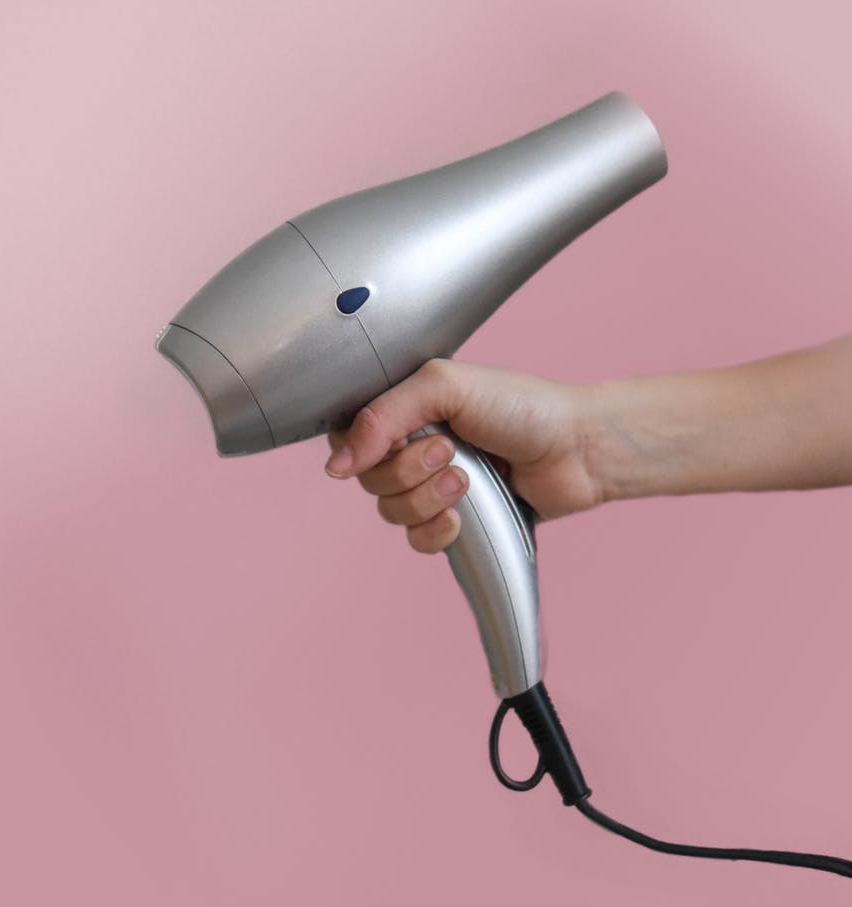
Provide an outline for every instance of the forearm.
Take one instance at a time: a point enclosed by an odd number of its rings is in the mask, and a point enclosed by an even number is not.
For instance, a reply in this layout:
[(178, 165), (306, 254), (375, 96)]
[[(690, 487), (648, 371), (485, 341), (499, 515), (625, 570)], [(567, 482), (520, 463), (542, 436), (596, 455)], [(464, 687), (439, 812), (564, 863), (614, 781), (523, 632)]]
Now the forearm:
[(823, 345), (726, 369), (626, 379), (589, 388), (584, 434), (588, 466), (604, 499), (710, 492), (810, 488), (852, 484), (852, 334)]

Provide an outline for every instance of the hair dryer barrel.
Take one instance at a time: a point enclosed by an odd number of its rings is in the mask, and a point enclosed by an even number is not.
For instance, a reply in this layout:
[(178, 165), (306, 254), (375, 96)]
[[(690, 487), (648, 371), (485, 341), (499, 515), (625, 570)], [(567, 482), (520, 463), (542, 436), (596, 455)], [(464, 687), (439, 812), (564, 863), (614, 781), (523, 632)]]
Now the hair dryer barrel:
[(665, 175), (668, 162), (659, 134), (647, 115), (626, 96), (614, 92), (553, 123), (499, 147), (443, 167), (338, 199), (297, 217), (292, 222), (312, 246), (340, 287), (368, 286), (372, 295), (357, 314), (392, 385), (432, 357), (449, 357), (522, 283), (582, 232)]

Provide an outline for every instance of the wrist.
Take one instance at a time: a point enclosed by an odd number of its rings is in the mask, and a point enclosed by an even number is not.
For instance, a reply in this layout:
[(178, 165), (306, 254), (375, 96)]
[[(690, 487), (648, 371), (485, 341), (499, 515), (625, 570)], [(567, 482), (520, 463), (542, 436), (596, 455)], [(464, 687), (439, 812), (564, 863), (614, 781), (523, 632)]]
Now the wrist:
[(673, 404), (677, 392), (672, 393), (671, 383), (677, 377), (661, 375), (629, 378), (586, 386), (581, 427), (585, 464), (591, 481), (596, 488), (601, 502), (684, 492), (681, 486), (693, 432), (688, 412)]
[(852, 335), (825, 345), (726, 368), (644, 376), (585, 386), (578, 391), (578, 449), (598, 502), (650, 496), (822, 487), (852, 483), (849, 452), (852, 448), (848, 399), (839, 389), (849, 387)]

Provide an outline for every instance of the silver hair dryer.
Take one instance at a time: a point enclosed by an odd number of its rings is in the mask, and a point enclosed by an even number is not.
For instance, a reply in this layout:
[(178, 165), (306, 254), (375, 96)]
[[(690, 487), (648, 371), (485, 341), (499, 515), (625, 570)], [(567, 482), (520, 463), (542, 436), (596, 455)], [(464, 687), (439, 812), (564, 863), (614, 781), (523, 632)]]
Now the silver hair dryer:
[[(158, 338), (157, 348), (189, 378), (207, 404), (221, 455), (247, 454), (298, 441), (346, 424), (362, 406), (434, 357), (448, 357), (535, 271), (591, 225), (661, 178), (666, 172), (666, 156), (656, 129), (640, 108), (622, 94), (610, 94), (573, 114), (507, 144), (447, 166), (341, 198), (301, 214), (258, 241), (226, 266), (189, 301)], [(485, 455), (454, 436), (455, 462), (470, 475), (469, 491), (456, 507), (462, 520), (459, 537), (447, 551), (452, 569), (475, 614), (497, 693), (504, 698), (524, 693), (542, 679), (534, 540), (529, 519)], [(431, 425), (424, 432), (449, 431), (448, 427)]]
[[(532, 274), (586, 229), (665, 175), (668, 163), (659, 135), (645, 113), (622, 94), (610, 94), (576, 112), (500, 147), (437, 169), (331, 201), (283, 224), (233, 260), (194, 296), (157, 338), (157, 348), (191, 380), (207, 405), (221, 455), (249, 454), (294, 442), (346, 425), (361, 407), (435, 357), (448, 357)], [(597, 824), (652, 849), (673, 854), (784, 863), (852, 876), (852, 862), (822, 855), (678, 845), (651, 838), (607, 817), (588, 802), (590, 793), (543, 683), (538, 621), (539, 609), (532, 511), (514, 497), (486, 456), (440, 425), (428, 425), (416, 434), (445, 432), (454, 438), (456, 463), (470, 476), (469, 491), (455, 506), (461, 518), (460, 534), (447, 552), (454, 573), (474, 612), (500, 703), (490, 731), (490, 761), (500, 782), (515, 790), (529, 790), (549, 773), (566, 805), (573, 805)], [(499, 761), (499, 737), (505, 713), (513, 708), (530, 733), (540, 756), (535, 773), (523, 782), (507, 777)]]

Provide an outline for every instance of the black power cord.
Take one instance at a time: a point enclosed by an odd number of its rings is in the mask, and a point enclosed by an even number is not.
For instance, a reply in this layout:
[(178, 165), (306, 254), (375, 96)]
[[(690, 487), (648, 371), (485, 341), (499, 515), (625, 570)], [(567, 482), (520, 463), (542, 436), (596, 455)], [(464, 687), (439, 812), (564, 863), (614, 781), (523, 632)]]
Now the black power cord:
[[(598, 810), (587, 801), (591, 793), (586, 783), (543, 682), (517, 696), (502, 700), (493, 720), (489, 737), (489, 754), (492, 767), (500, 783), (514, 790), (524, 791), (534, 788), (546, 773), (550, 774), (566, 805), (574, 806), (591, 821), (612, 832), (650, 849), (669, 854), (715, 859), (758, 861), (814, 869), (852, 878), (852, 861), (826, 855), (743, 848), (725, 848), (687, 845), (665, 842), (646, 835), (611, 818)], [(510, 708), (514, 709), (531, 736), (539, 753), (539, 762), (532, 776), (524, 781), (515, 781), (504, 772), (499, 758), (499, 738), (504, 717)]]
[(575, 804), (579, 811), (592, 821), (604, 828), (643, 846), (663, 853), (715, 859), (758, 861), (821, 870), (852, 878), (852, 862), (844, 859), (823, 855), (743, 848), (723, 848), (676, 844), (658, 840), (633, 829), (613, 819), (594, 808), (588, 801), (584, 800)]

